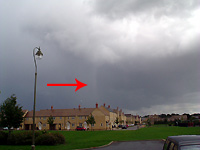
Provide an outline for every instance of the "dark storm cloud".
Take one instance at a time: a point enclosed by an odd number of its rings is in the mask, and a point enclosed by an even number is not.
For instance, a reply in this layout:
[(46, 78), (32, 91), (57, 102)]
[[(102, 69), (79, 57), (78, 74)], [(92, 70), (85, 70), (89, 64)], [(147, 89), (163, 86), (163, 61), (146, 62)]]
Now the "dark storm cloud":
[[(172, 56), (165, 58), (157, 58), (153, 59), (145, 60), (145, 58), (133, 58), (133, 60), (129, 62), (125, 62), (124, 64), (119, 64), (103, 66), (99, 71), (98, 75), (100, 80), (99, 84), (106, 87), (107, 90), (115, 91), (114, 95), (118, 95), (122, 91), (128, 95), (132, 95), (132, 97), (128, 97), (127, 103), (131, 98), (134, 103), (135, 99), (137, 102), (137, 95), (140, 100), (140, 105), (144, 105), (148, 106), (153, 102), (158, 104), (161, 103), (173, 103), (173, 101), (169, 101), (165, 102), (165, 100), (169, 100), (173, 98), (187, 93), (194, 92), (198, 92), (199, 88), (199, 76), (198, 64), (200, 63), (198, 58), (200, 54), (197, 48), (196, 49), (188, 53), (183, 54), (179, 56)], [(122, 103), (125, 101), (127, 96), (124, 96)], [(114, 97), (118, 100), (119, 96)], [(106, 94), (106, 91), (101, 92)]]
[(133, 15), (131, 14), (138, 15), (146, 15), (148, 16), (153, 15), (156, 17), (166, 16), (177, 17), (184, 17), (184, 18), (191, 15), (190, 11), (196, 8), (198, 8), (199, 1), (197, 0), (190, 0), (186, 1), (180, 0), (175, 1), (161, 0), (140, 0), (142, 1), (134, 0), (127, 0), (123, 1), (117, 0), (119, 1), (113, 0), (108, 1), (104, 0), (96, 0), (94, 3), (95, 8), (94, 11), (96, 11), (110, 18), (114, 18), (115, 19), (127, 17), (127, 15)]
[[(32, 51), (35, 46), (41, 46), (44, 56), (42, 60), (38, 60), (37, 109), (47, 109), (52, 105), (56, 108), (69, 108), (78, 107), (79, 103), (83, 107), (94, 107), (96, 102), (100, 104), (106, 103), (114, 108), (119, 107), (126, 111), (140, 114), (159, 113), (165, 110), (166, 114), (178, 109), (177, 113), (182, 113), (185, 111), (192, 113), (196, 111), (198, 105), (200, 85), (198, 64), (200, 60), (199, 46), (198, 42), (199, 38), (199, 12), (197, 9), (196, 1), (155, 1), (108, 1), (75, 1), (61, 1), (57, 3), (47, 1), (37, 2), (33, 1), (17, 3), (14, 6), (4, 1), (0, 8), (0, 17), (2, 24), (0, 38), (0, 78), (1, 102), (13, 93), (17, 95), (19, 102), (26, 109), (32, 110), (33, 98), (34, 68)], [(74, 93), (76, 87), (47, 87), (46, 83), (75, 83), (75, 78), (89, 85)]]

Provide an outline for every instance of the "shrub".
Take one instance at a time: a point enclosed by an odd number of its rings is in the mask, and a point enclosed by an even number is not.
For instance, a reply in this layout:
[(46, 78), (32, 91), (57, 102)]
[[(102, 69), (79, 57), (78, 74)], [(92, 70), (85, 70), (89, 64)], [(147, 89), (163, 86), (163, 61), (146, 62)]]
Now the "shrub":
[(64, 144), (65, 142), (65, 137), (61, 134), (57, 132), (58, 133), (52, 133), (53, 135), (56, 139), (56, 143), (59, 144)]
[(60, 133), (45, 133), (47, 134), (43, 134), (37, 137), (36, 140), (36, 144), (39, 145), (51, 145), (64, 144), (65, 142), (65, 137)]
[(8, 133), (3, 131), (0, 131), (0, 145), (2, 145), (5, 144), (3, 145), (7, 144)]
[[(26, 131), (24, 132), (12, 132), (10, 136), (7, 141), (7, 144), (14, 145), (31, 145), (32, 141), (32, 131)], [(36, 139), (39, 135), (43, 134), (41, 132), (37, 131), (35, 133), (35, 137)]]
[(37, 137), (35, 143), (36, 141), (36, 145), (56, 145), (57, 144), (56, 141), (56, 137), (52, 135), (54, 134), (47, 133), (48, 134), (43, 134)]
[(49, 133), (45, 130), (42, 130), (42, 134), (44, 134)]
[[(0, 145), (6, 144), (13, 145), (31, 145), (32, 143), (32, 131), (28, 131), (12, 132), (9, 137), (7, 132), (0, 131)], [(35, 131), (35, 141), (37, 145), (49, 145), (64, 144), (65, 142), (65, 137), (60, 133), (46, 133), (46, 131), (43, 135), (43, 133), (39, 131)]]

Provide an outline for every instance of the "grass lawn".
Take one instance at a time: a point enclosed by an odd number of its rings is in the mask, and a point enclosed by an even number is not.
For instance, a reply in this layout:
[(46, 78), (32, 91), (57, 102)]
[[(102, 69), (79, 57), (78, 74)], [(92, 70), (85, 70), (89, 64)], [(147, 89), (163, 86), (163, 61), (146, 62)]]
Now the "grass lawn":
[[(107, 144), (112, 141), (122, 141), (143, 140), (153, 140), (164, 139), (168, 136), (177, 135), (189, 135), (196, 134), (200, 135), (200, 127), (176, 127), (156, 126), (152, 126), (154, 127), (150, 127), (142, 128), (141, 129), (134, 131), (126, 130), (120, 131), (122, 130), (116, 131), (51, 131), (54, 132), (62, 132), (62, 133), (66, 138), (66, 144), (64, 145), (52, 146), (37, 146), (36, 144), (36, 150), (58, 150), (77, 149), (93, 147), (101, 146), (102, 145)], [(0, 145), (0, 150), (30, 150), (32, 146), (10, 146), (5, 145), (1, 146)]]

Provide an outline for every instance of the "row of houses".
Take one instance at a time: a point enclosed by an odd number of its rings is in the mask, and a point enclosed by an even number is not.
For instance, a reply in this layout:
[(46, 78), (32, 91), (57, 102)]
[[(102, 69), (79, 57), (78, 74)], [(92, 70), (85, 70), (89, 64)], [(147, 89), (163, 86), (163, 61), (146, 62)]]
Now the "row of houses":
[(148, 122), (148, 119), (152, 125), (153, 124), (156, 122), (160, 122), (158, 121), (162, 122), (167, 121), (168, 122), (172, 122), (177, 120), (186, 121), (187, 121), (188, 117), (187, 119), (187, 115), (173, 115), (169, 117), (165, 117), (165, 118), (159, 116), (159, 115), (153, 114), (155, 115), (150, 115), (147, 117), (142, 118), (142, 122)]
[[(75, 130), (77, 126), (81, 126), (87, 128), (85, 129), (104, 130), (110, 130), (115, 126), (117, 126), (116, 121), (117, 117), (120, 125), (125, 125), (129, 123), (133, 123), (138, 120), (141, 124), (141, 120), (139, 116), (135, 116), (128, 114), (126, 116), (122, 110), (117, 107), (116, 109), (112, 109), (109, 104), (107, 107), (105, 104), (99, 107), (97, 102), (95, 108), (82, 108), (79, 104), (78, 108), (68, 109), (54, 109), (51, 105), (51, 109), (47, 109), (38, 111), (35, 112), (35, 125), (36, 129), (41, 130), (45, 130), (43, 129), (49, 130), (51, 127), (51, 129), (56, 130)], [(27, 130), (31, 130), (33, 126), (33, 111), (24, 110), (24, 119), (22, 124), (21, 129)], [(96, 123), (92, 125), (92, 127), (86, 123), (86, 121), (90, 115), (93, 115)], [(54, 124), (50, 126), (47, 121), (50, 116), (52, 116), (54, 120)]]

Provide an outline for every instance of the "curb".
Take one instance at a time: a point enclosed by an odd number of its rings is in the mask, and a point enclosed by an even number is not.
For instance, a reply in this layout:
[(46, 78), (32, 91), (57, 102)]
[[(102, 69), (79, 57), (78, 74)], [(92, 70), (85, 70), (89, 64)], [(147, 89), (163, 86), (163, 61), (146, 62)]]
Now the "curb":
[(77, 150), (88, 150), (96, 148), (102, 148), (110, 145), (114, 142), (112, 140), (111, 142), (105, 145), (104, 145), (97, 147), (93, 147), (81, 149), (74, 149)]

